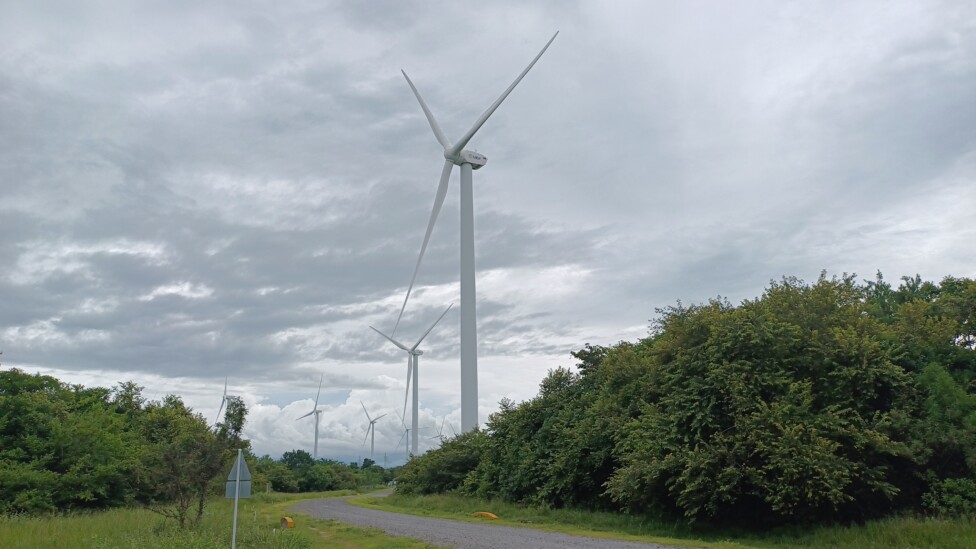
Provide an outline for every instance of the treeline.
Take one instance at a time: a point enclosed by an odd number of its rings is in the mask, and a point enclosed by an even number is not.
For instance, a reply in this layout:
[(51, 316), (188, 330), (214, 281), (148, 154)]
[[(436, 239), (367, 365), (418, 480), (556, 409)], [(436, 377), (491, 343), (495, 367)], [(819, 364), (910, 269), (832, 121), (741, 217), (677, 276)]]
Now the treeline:
[(388, 483), (393, 480), (398, 469), (384, 469), (368, 458), (360, 465), (356, 463), (345, 464), (334, 460), (322, 459), (314, 460), (312, 455), (303, 450), (293, 450), (284, 453), (278, 461), (266, 455), (256, 459), (256, 472), (269, 488), (277, 492), (295, 493), (340, 490), (351, 490)]
[(170, 395), (159, 401), (147, 401), (141, 394), (142, 388), (129, 381), (110, 389), (66, 384), (51, 376), (28, 374), (17, 369), (0, 371), (0, 513), (46, 513), (141, 504), (178, 521), (182, 527), (201, 518), (214, 479), (226, 470), (236, 450), (250, 445), (240, 437), (248, 410), (238, 397), (229, 397), (224, 421), (213, 426), (186, 406), (178, 396)]
[(182, 526), (192, 525), (202, 517), (208, 497), (223, 493), (225, 476), (239, 447), (244, 450), (253, 475), (253, 491), (306, 492), (352, 489), (391, 482), (397, 469), (385, 470), (367, 458), (362, 464), (316, 459), (303, 450), (286, 451), (278, 461), (267, 455), (257, 458), (250, 453), (250, 442), (241, 436), (248, 412), (240, 397), (229, 396), (223, 420), (213, 425), (186, 406), (178, 396), (170, 395), (158, 401), (147, 401), (142, 395), (143, 388), (131, 382), (121, 383), (111, 389), (67, 384), (53, 377), (12, 369), (0, 371), (0, 514), (23, 513), (34, 514), (135, 505), (145, 506), (177, 521)]
[(720, 299), (689, 307), (681, 304), (661, 310), (646, 339), (604, 347), (588, 345), (573, 355), (579, 362), (575, 371), (561, 368), (549, 372), (535, 398), (521, 403), (502, 401), (501, 410), (489, 418), (486, 431), (467, 433), (408, 463), (398, 478), (399, 491), (422, 494), (450, 491), (554, 507), (570, 506), (678, 516), (711, 522), (750, 521), (745, 524), (865, 519), (905, 511), (945, 514), (976, 514), (976, 280), (947, 277), (938, 284), (907, 277), (895, 289), (878, 274), (876, 280), (857, 283), (853, 276), (829, 279), (824, 274), (812, 285), (790, 277), (771, 284), (761, 297), (735, 305)]

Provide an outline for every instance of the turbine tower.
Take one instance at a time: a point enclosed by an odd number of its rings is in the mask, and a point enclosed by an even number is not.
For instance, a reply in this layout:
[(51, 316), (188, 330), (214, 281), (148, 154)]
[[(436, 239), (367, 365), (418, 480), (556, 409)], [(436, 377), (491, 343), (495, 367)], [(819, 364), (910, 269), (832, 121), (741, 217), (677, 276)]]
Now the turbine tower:
[(461, 423), (462, 433), (478, 428), (477, 344), (474, 250), (473, 191), (472, 172), (484, 166), (487, 160), (481, 153), (463, 149), (482, 126), (546, 51), (558, 34), (557, 31), (535, 58), (495, 102), (477, 119), (472, 127), (456, 142), (452, 144), (442, 130), (416, 87), (405, 72), (401, 71), (419, 103), (437, 140), (443, 148), (444, 163), (432, 210), (413, 275), (394, 329), (394, 335), (407, 303), (435, 223), (447, 192), (448, 182), (454, 165), (460, 166), (460, 346), (461, 384)]
[(454, 304), (451, 304), (417, 341), (413, 346), (409, 348), (372, 326), (369, 327), (402, 350), (407, 352), (407, 379), (404, 404), (404, 414), (409, 393), (412, 373), (413, 383), (412, 422), (411, 421), (412, 435), (410, 442), (411, 451), (416, 455), (418, 450), (419, 387), (419, 375), (418, 371), (419, 357), (424, 352), (417, 349), (421, 343), (451, 308)]
[(366, 437), (364, 437), (363, 445), (365, 444), (366, 438), (372, 435), (371, 440), (371, 448), (370, 459), (373, 460), (373, 456), (375, 444), (375, 425), (378, 420), (388, 414), (386, 413), (382, 414), (376, 417), (375, 419), (370, 417), (362, 401), (361, 400), (361, 404), (365, 413), (369, 423), (367, 428)]
[(312, 411), (296, 419), (296, 421), (306, 418), (314, 414), (315, 426), (313, 453), (313, 459), (317, 459), (317, 451), (319, 436), (319, 418), (322, 411), (317, 406), (318, 401), (321, 389), (322, 381), (324, 374), (320, 375), (320, 381), (317, 394), (315, 400)]

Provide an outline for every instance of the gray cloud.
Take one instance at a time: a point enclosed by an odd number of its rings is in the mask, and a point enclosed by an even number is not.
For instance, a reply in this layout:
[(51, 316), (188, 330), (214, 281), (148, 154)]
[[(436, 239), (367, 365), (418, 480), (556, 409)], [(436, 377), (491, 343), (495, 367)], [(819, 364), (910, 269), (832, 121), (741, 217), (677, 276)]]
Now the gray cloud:
[[(230, 374), (254, 411), (251, 436), (271, 453), (306, 443), (290, 415), (324, 371), (330, 388), (327, 424), (335, 452), (353, 456), (363, 434), (358, 400), (393, 409), (402, 397), (403, 356), (366, 326), (392, 329), (431, 207), (442, 154), (398, 69), (408, 70), (450, 137), (460, 135), (557, 29), (563, 31), (545, 57), (471, 143), (490, 160), (475, 176), (479, 335), (485, 414), (502, 395), (530, 396), (548, 367), (574, 362), (567, 353), (587, 342), (606, 344), (643, 335), (656, 307), (722, 295), (734, 300), (756, 297), (771, 278), (832, 272), (976, 276), (966, 248), (975, 236), (969, 218), (976, 204), (972, 183), (976, 168), (976, 46), (973, 8), (964, 2), (858, 4), (829, 10), (812, 3), (767, 3), (744, 7), (696, 1), (669, 8), (642, 3), (498, 5), (471, 18), (466, 4), (340, 3), (131, 4), (122, 8), (37, 1), (10, 6), (0, 26), (0, 284), (0, 342), (5, 364), (56, 372), (76, 382), (110, 384), (132, 377), (157, 394), (177, 387), (202, 412), (216, 413), (211, 387)], [(398, 336), (414, 338), (458, 295), (458, 219), (456, 173)], [(457, 317), (455, 311), (425, 341), (422, 391), (425, 419), (457, 413)], [(399, 434), (392, 423), (383, 430), (384, 451), (391, 451)]]

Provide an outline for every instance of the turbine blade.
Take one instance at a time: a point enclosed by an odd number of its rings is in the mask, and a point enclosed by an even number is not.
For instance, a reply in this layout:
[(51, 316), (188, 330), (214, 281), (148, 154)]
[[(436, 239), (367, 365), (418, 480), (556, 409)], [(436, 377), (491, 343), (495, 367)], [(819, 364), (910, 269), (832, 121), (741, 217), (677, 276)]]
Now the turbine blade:
[(445, 198), (453, 165), (451, 161), (445, 160), (438, 188), (435, 195), (435, 199), (424, 238), (413, 274), (402, 306), (393, 331), (394, 336), (401, 319), (414, 284), (435, 223)]
[(361, 405), (363, 408), (364, 412), (369, 420), (372, 421), (365, 406), (361, 400)]
[(324, 377), (323, 373), (320, 377), (320, 383), (318, 389), (318, 390), (315, 401), (314, 408), (318, 409), (317, 408), (317, 405), (320, 394), (322, 382)]
[(399, 440), (397, 445), (395, 448), (395, 450), (397, 450), (403, 441), (407, 434), (407, 431), (404, 431), (403, 435), (401, 435), (400, 440)]
[(411, 352), (416, 350), (421, 343), (426, 337), (440, 321), (449, 311), (453, 307), (453, 303), (451, 303), (440, 316), (417, 341), (415, 345), (410, 349)]
[(445, 150), (450, 148), (451, 144), (441, 129), (434, 116), (419, 92), (405, 71), (401, 69), (401, 71), (421, 106), (424, 112), (436, 138), (441, 145)]
[(220, 421), (222, 410), (223, 412), (225, 401), (225, 399), (223, 399), (220, 406), (218, 410), (217, 417), (215, 420), (215, 426)]
[(370, 328), (391, 342), (399, 348), (405, 351), (409, 351), (409, 349), (405, 346), (391, 337), (385, 334), (374, 327), (370, 325)]
[(446, 156), (455, 157), (463, 149), (474, 135), (507, 97), (545, 52), (558, 34), (558, 30), (527, 67), (499, 98), (483, 113), (468, 132), (465, 133), (453, 146), (448, 149)]
[(301, 416), (300, 417), (295, 420), (297, 421), (303, 419), (310, 416), (315, 413), (315, 410), (313, 410), (313, 411)]
[(412, 374), (412, 355), (408, 354), (407, 356), (408, 360), (407, 379), (405, 393), (403, 413), (401, 416), (401, 422), (403, 422), (403, 417), (405, 417), (405, 412), (407, 404)]
[(388, 415), (388, 413), (385, 413), (378, 416), (373, 420), (372, 420), (374, 423), (386, 415)]
[(366, 441), (368, 438), (370, 433), (370, 429), (372, 429), (373, 425), (374, 424), (370, 423), (367, 429), (366, 434), (363, 441), (362, 446), (364, 446)]
[(219, 423), (223, 409), (227, 399), (227, 383), (229, 377), (225, 376), (225, 384), (222, 397), (221, 403), (214, 424), (215, 425)]

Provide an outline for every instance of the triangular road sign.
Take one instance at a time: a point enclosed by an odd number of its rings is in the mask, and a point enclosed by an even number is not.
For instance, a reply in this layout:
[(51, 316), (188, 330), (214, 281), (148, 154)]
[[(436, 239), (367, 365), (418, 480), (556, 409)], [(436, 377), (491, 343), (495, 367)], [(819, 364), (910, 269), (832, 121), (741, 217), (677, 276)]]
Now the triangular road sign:
[(226, 481), (225, 498), (235, 499), (235, 488), (238, 478), (238, 464), (240, 464), (240, 487), (237, 497), (242, 498), (249, 498), (251, 495), (251, 484), (252, 476), (248, 469), (246, 462), (242, 456), (237, 456)]

